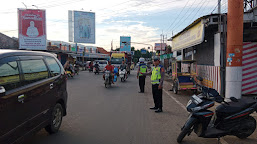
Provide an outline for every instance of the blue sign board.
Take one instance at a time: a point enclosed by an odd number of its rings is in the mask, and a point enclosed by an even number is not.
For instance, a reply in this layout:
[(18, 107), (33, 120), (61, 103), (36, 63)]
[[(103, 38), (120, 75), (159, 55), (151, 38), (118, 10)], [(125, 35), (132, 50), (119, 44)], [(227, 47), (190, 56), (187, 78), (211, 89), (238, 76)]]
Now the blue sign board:
[(147, 53), (146, 49), (141, 49), (141, 54), (146, 54)]
[(131, 37), (129, 36), (125, 37), (127, 36), (121, 36), (120, 39), (120, 51), (130, 52), (131, 50)]

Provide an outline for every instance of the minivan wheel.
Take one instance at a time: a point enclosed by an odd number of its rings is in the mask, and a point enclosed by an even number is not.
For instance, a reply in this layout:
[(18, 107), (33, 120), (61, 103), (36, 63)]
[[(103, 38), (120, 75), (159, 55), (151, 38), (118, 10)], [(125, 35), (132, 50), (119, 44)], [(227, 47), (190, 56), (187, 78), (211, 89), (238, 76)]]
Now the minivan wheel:
[(57, 103), (54, 108), (51, 115), (51, 120), (49, 125), (45, 127), (46, 131), (50, 134), (56, 133), (58, 132), (62, 122), (63, 113), (63, 109), (61, 105), (62, 104)]

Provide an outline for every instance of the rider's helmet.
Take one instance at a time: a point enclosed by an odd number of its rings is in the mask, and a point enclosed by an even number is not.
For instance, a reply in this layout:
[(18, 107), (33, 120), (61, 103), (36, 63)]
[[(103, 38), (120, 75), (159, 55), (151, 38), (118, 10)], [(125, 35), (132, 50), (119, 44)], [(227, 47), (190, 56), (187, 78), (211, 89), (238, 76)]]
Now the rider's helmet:
[(145, 61), (145, 59), (141, 57), (140, 59), (139, 57), (139, 62), (141, 63)]

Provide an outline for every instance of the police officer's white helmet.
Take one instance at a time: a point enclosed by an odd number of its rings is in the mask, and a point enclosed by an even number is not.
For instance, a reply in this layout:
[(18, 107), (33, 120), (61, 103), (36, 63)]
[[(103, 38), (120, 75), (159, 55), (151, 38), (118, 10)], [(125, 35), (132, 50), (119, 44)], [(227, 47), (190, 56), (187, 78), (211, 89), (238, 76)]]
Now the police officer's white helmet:
[(140, 58), (139, 61), (140, 62), (144, 62), (146, 60), (144, 58)]

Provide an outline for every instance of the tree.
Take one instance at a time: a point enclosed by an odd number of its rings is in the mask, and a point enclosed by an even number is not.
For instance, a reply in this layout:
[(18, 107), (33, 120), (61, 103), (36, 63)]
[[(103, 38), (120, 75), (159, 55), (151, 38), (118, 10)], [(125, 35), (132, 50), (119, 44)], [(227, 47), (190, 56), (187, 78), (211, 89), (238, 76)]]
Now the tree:
[(117, 48), (113, 51), (120, 51), (120, 48)]

